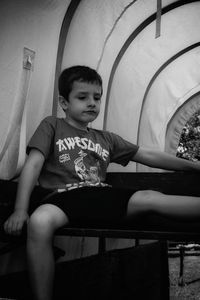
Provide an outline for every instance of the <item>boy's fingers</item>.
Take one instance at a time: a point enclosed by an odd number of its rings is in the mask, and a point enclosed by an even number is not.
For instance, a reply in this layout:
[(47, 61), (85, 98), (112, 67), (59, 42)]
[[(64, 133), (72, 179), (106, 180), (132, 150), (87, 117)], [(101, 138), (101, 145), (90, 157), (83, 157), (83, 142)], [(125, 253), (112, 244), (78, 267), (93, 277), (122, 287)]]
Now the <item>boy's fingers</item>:
[(8, 232), (9, 234), (13, 234), (13, 230), (14, 226), (13, 222), (11, 222), (8, 227)]
[(11, 234), (16, 235), (18, 235), (20, 230), (21, 224), (20, 226), (21, 222), (16, 220), (12, 223), (11, 232)]
[(16, 235), (17, 231), (17, 225), (15, 222), (12, 227), (11, 233), (12, 235)]
[(9, 221), (7, 220), (4, 224), (4, 230), (7, 234), (9, 231)]
[(9, 225), (8, 224), (5, 228), (5, 232), (8, 234), (12, 233), (11, 232), (11, 226)]
[(7, 233), (11, 233), (9, 232), (11, 231), (13, 226), (13, 222), (12, 219), (8, 218), (6, 222), (4, 224), (4, 229)]
[(13, 221), (9, 221), (8, 219), (4, 225), (4, 229), (7, 234), (15, 235), (16, 231), (16, 226), (14, 222)]
[(28, 223), (29, 218), (22, 220), (18, 220), (14, 219), (14, 220), (9, 218), (4, 224), (4, 231), (8, 234), (16, 235), (20, 235), (22, 231), (22, 228), (25, 223)]
[(16, 235), (20, 235), (21, 233), (24, 222), (18, 222), (16, 228), (15, 229), (15, 233)]

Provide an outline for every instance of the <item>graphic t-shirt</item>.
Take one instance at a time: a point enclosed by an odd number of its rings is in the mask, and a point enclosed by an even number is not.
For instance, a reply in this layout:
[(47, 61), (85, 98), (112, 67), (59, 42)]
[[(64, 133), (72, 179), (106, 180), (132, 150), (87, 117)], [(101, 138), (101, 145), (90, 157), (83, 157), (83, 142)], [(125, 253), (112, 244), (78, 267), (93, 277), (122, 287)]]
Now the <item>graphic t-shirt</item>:
[(27, 152), (28, 154), (33, 147), (38, 150), (45, 156), (45, 161), (39, 178), (39, 182), (42, 187), (50, 189), (65, 189), (74, 186), (74, 187), (86, 185), (97, 185), (101, 184), (105, 181), (107, 168), (110, 162), (115, 162), (126, 166), (130, 160), (138, 150), (139, 147), (125, 140), (116, 134), (105, 131), (88, 128), (88, 131), (78, 129), (70, 125), (63, 119), (50, 116), (46, 118), (42, 121), (31, 139), (27, 148)]

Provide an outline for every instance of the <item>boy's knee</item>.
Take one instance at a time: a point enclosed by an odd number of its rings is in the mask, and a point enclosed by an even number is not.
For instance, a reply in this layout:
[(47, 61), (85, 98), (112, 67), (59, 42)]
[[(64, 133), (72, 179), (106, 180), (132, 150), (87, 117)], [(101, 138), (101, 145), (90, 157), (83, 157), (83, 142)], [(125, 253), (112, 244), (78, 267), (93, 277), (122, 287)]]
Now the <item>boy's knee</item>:
[(142, 191), (138, 191), (133, 194), (130, 200), (130, 202), (137, 204), (144, 204), (151, 199), (152, 191), (150, 190), (140, 190)]
[(152, 210), (155, 200), (161, 193), (156, 191), (150, 190), (140, 190), (142, 191), (138, 191), (133, 194), (129, 201), (129, 206), (138, 207), (141, 209), (145, 210), (143, 211), (148, 211), (148, 212)]
[(54, 227), (50, 216), (46, 212), (42, 211), (44, 212), (35, 212), (32, 214), (28, 223), (28, 227), (27, 234), (28, 232), (28, 237), (35, 237), (39, 238), (39, 237), (43, 238), (51, 236), (53, 232)]

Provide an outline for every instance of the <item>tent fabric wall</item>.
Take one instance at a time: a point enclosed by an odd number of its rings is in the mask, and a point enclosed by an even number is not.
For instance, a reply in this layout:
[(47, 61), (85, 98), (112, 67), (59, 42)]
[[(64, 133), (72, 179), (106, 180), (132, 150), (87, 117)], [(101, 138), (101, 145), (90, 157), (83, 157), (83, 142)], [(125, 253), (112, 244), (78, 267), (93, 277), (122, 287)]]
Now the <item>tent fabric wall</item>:
[[(200, 90), (200, 75), (198, 71), (200, 64), (199, 47), (198, 47), (178, 58), (171, 64), (167, 66), (154, 82), (145, 100), (142, 117), (139, 135), (139, 143), (145, 146), (149, 146), (156, 149), (166, 150), (165, 145), (167, 126), (175, 111), (189, 98), (195, 93)], [(146, 170), (148, 169), (141, 166), (138, 171)]]
[[(102, 109), (99, 117), (91, 126), (116, 132), (131, 142), (149, 146), (168, 151), (166, 140), (171, 139), (170, 131), (175, 127), (170, 126), (171, 119), (177, 120), (178, 116), (175, 112), (185, 105), (199, 90), (199, 46), (195, 47), (173, 59), (175, 55), (190, 46), (200, 42), (200, 1), (183, 1), (162, 0), (161, 35), (156, 39), (156, 0), (142, 0), (138, 1), (118, 0), (86, 0), (82, 1), (56, 0), (8, 1), (2, 0), (0, 4), (1, 17), (0, 22), (0, 105), (0, 154), (4, 148), (6, 139), (9, 133), (11, 120), (19, 113), (21, 113), (20, 121), (24, 121), (23, 130), (15, 134), (14, 146), (9, 154), (18, 160), (20, 151), (16, 147), (23, 148), (42, 119), (46, 116), (52, 114), (53, 101), (57, 104), (58, 98), (53, 99), (57, 68), (57, 55), (61, 41), (59, 39), (62, 25), (70, 4), (76, 2), (77, 6), (67, 31), (61, 69), (76, 64), (88, 65), (98, 70), (104, 80), (104, 92), (102, 100)], [(85, 239), (67, 238), (68, 251), (64, 259), (70, 259), (94, 253), (97, 249), (97, 244), (92, 240)], [(24, 104), (21, 100), (21, 90), (23, 75), (22, 61), (23, 61), (23, 47), (27, 47), (35, 51), (34, 69), (31, 74)], [(125, 169), (115, 165), (110, 166), (110, 171), (149, 171), (148, 168), (130, 163)], [(108, 242), (108, 248), (113, 249), (121, 246), (120, 241), (111, 238)], [(4, 163), (0, 161), (0, 177), (5, 179), (5, 174), (1, 168)], [(57, 116), (63, 116), (63, 112), (57, 106)], [(122, 247), (130, 245), (131, 241), (127, 241)], [(59, 240), (57, 242), (63, 244), (67, 243)], [(26, 115), (22, 114), (25, 106)], [(196, 104), (200, 103), (198, 97)], [(25, 138), (23, 144), (21, 139)]]
[[(70, 1), (64, 0), (54, 1), (56, 0), (16, 1), (13, 0), (9, 1), (0, 1), (0, 8), (1, 15), (0, 22), (0, 99), (1, 103), (0, 110), (0, 120), (1, 124), (0, 131), (0, 154), (4, 148), (6, 140), (9, 134), (12, 134), (15, 141), (10, 148), (9, 155), (0, 162), (0, 178), (9, 179), (15, 175), (15, 164), (14, 162), (12, 172), (8, 172), (10, 158), (15, 162), (18, 160), (20, 142), (20, 138), (24, 139), (26, 144), (41, 120), (47, 115), (51, 115), (52, 109), (54, 81), (57, 51), (61, 24)], [(34, 69), (31, 75), (28, 91), (25, 100), (22, 96), (22, 88), (24, 83), (23, 56), (23, 52), (24, 46), (35, 51), (35, 56)], [(21, 114), (26, 103), (27, 121), (24, 128), (20, 131), (13, 133), (11, 132), (17, 127), (22, 125), (13, 122), (17, 115)], [(23, 104), (22, 99), (26, 101)]]
[(10, 121), (7, 132), (6, 138), (2, 149), (0, 155), (0, 162), (1, 160), (0, 169), (1, 179), (9, 179), (14, 177), (17, 175), (24, 163), (25, 158), (26, 140), (26, 125), (27, 105), (26, 100), (28, 92), (30, 82), (31, 74), (31, 69), (24, 69), (22, 73), (21, 82), (18, 94), (18, 98), (13, 105), (11, 113)]
[[(62, 68), (78, 63), (88, 65), (97, 69), (103, 77), (104, 85), (104, 93), (102, 101), (102, 110), (99, 117), (92, 126), (116, 132), (132, 142), (162, 150), (165, 150), (165, 134), (167, 123), (175, 111), (192, 92), (198, 90), (199, 74), (199, 49), (194, 49), (174, 60), (170, 61), (169, 65), (162, 69), (157, 77), (154, 76), (158, 71), (168, 60), (187, 47), (199, 42), (200, 1), (171, 1), (167, 0), (162, 2), (161, 33), (160, 38), (155, 38), (156, 24), (156, 1), (152, 0), (134, 1), (91, 1), (81, 1), (71, 24), (64, 51)], [(154, 171), (146, 167), (132, 163), (125, 168), (114, 165), (110, 166), (110, 171)], [(153, 77), (154, 79), (146, 95), (145, 93)]]
[[(129, 1), (125, 0), (97, 1), (89, 0), (85, 1), (77, 1), (78, 5), (69, 27), (62, 62), (62, 69), (73, 64), (85, 64), (97, 69), (103, 77), (104, 85), (104, 93), (102, 101), (102, 109), (99, 117), (91, 126), (102, 128), (118, 133), (134, 143), (151, 146), (163, 150), (165, 143), (164, 139), (166, 126), (169, 116), (167, 112), (170, 108), (172, 116), (179, 104), (175, 105), (174, 90), (178, 88), (175, 86), (181, 82), (183, 91), (179, 85), (179, 97), (185, 102), (192, 89), (196, 90), (199, 79), (198, 71), (199, 59), (199, 48), (189, 51), (163, 68), (156, 78), (155, 75), (165, 62), (185, 48), (199, 42), (199, 25), (200, 1), (180, 1), (166, 0), (162, 2), (161, 33), (160, 37), (156, 39), (156, 0)], [(23, 48), (28, 47), (36, 52), (34, 70), (31, 75), (29, 89), (25, 100), (27, 116), (26, 130), (19, 131), (18, 145), (20, 149), (20, 139), (25, 137), (26, 144), (43, 117), (52, 113), (56, 62), (60, 30), (66, 11), (72, 1), (57, 0), (29, 1), (21, 0), (20, 3), (1, 1), (1, 31), (0, 40), (1, 44), (0, 69), (0, 97), (1, 101), (0, 116), (1, 125), (0, 132), (0, 154), (4, 148), (7, 136), (11, 130), (10, 125), (18, 112), (16, 107), (20, 108), (21, 95), (20, 90), (23, 74), (22, 64), (23, 56)], [(109, 170), (126, 171), (149, 171), (146, 167), (131, 163), (125, 168), (112, 165)], [(1, 178), (10, 177), (3, 172), (8, 158), (4, 157), (4, 162), (0, 162)], [(20, 151), (11, 146), (9, 157), (14, 157), (14, 161)], [(181, 67), (179, 82), (177, 82), (176, 76), (178, 62)], [(163, 135), (159, 132), (160, 124), (158, 120), (162, 123)], [(63, 115), (58, 107), (58, 116)], [(167, 74), (171, 76), (171, 81), (167, 78)], [(155, 105), (157, 110), (153, 112)], [(180, 105), (184, 104), (179, 100)]]

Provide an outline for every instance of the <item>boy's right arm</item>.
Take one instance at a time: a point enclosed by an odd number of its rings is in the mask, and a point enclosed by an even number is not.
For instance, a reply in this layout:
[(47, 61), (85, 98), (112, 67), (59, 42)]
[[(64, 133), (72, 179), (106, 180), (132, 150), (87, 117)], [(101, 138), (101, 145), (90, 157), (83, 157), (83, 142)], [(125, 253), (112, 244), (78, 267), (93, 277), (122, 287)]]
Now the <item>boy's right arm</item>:
[(29, 201), (31, 193), (36, 183), (42, 168), (45, 159), (42, 153), (36, 149), (32, 149), (25, 164), (19, 179), (18, 187), (15, 205), (14, 211), (4, 224), (4, 229), (6, 233), (15, 235), (19, 235), (25, 222), (27, 222), (29, 217), (28, 216)]

